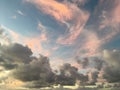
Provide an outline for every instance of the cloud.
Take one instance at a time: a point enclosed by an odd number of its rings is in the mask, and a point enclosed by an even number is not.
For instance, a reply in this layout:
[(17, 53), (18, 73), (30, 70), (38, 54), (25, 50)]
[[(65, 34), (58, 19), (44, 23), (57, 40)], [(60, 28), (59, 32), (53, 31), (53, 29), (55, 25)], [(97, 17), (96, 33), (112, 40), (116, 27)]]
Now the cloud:
[[(74, 19), (73, 22), (73, 23), (70, 27), (68, 33), (63, 36), (59, 37), (57, 41), (57, 43), (59, 43), (65, 45), (69, 45), (74, 44), (75, 41), (79, 36), (84, 29), (84, 27), (89, 17), (89, 13), (85, 11), (79, 9), (76, 13), (80, 15), (75, 17), (77, 18), (72, 18)], [(75, 19), (75, 23), (74, 21)]]
[(43, 81), (44, 83), (44, 79), (47, 83), (47, 80), (46, 80), (50, 75), (52, 73), (48, 58), (43, 56), (40, 56), (40, 57), (33, 60), (29, 63), (27, 64), (25, 64), (19, 67), (13, 72), (13, 76), (18, 79), (26, 82), (27, 81)]
[(56, 83), (58, 83), (59, 85), (59, 83), (63, 85), (74, 85), (76, 81), (76, 80), (80, 80), (82, 82), (86, 82), (88, 79), (88, 77), (84, 75), (79, 73), (77, 68), (73, 66), (70, 65), (72, 64), (66, 63), (62, 65), (60, 69), (60, 74), (56, 76), (57, 78), (56, 79)]
[[(2, 25), (0, 25), (0, 44), (6, 44), (7, 45), (11, 43), (12, 42), (10, 38), (10, 35), (6, 34), (10, 31)], [(15, 34), (11, 31), (10, 33), (14, 35)]]
[[(108, 22), (104, 23), (107, 25), (111, 25), (110, 24), (113, 26), (118, 23), (120, 23), (120, 21), (119, 17), (120, 17), (118, 12), (119, 12), (120, 5), (120, 1), (119, 0), (115, 0), (114, 2), (111, 0), (105, 0), (107, 1), (102, 1), (99, 3), (100, 7), (103, 6), (102, 8), (103, 10), (104, 11), (103, 15), (104, 17), (104, 21), (106, 18), (110, 18), (108, 19), (112, 22)], [(104, 8), (107, 3), (109, 8), (107, 8), (103, 9)], [(113, 24), (114, 25), (112, 25), (112, 24)]]
[(89, 62), (88, 58), (84, 58), (83, 60), (77, 60), (77, 63), (83, 68), (87, 68), (89, 66)]
[(84, 30), (82, 33), (82, 35), (79, 39), (81, 40), (78, 40), (76, 44), (77, 46), (76, 52), (76, 56), (88, 57), (97, 56), (99, 55), (99, 51), (100, 51), (102, 46), (104, 43), (105, 42), (100, 39), (102, 38), (99, 38), (97, 33), (92, 31), (90, 29), (88, 30)]
[(97, 71), (90, 71), (88, 74), (89, 80), (90, 85), (91, 84), (95, 84), (97, 81), (98, 76), (99, 72)]
[(21, 87), (21, 89), (24, 84), (25, 83), (21, 81), (11, 77), (8, 77), (8, 78), (4, 80), (5, 86), (5, 88), (10, 89), (15, 89), (19, 87)]
[[(89, 19), (87, 25), (84, 25), (80, 33), (77, 37), (78, 39), (79, 37), (79, 40), (75, 39), (72, 40), (73, 45), (77, 47), (76, 51), (76, 55), (79, 56), (85, 57), (98, 56), (100, 55), (100, 51), (102, 50), (103, 46), (107, 44), (108, 42), (112, 41), (115, 37), (115, 36), (119, 35), (120, 31), (119, 28), (120, 30), (119, 23), (120, 25), (119, 19), (115, 19), (120, 16), (118, 14), (117, 12), (119, 12), (118, 9), (120, 5), (119, 4), (119, 0), (115, 0), (114, 2), (111, 0), (100, 0), (97, 6), (96, 6), (93, 14), (89, 13), (87, 14), (92, 16), (88, 17)], [(62, 42), (61, 43), (65, 45), (70, 44), (71, 44), (71, 38), (70, 40), (67, 36), (68, 41), (63, 37), (59, 38), (61, 39), (57, 39)], [(71, 36), (75, 34), (74, 33), (73, 31)], [(84, 13), (86, 11), (83, 11), (83, 15)], [(77, 30), (76, 33), (77, 34), (78, 34)], [(107, 8), (106, 6), (107, 4)], [(75, 32), (75, 29), (74, 30)], [(73, 43), (74, 42), (76, 43)]]
[(38, 29), (43, 33), (45, 33), (47, 28), (40, 22), (38, 24)]
[(100, 71), (102, 69), (105, 62), (105, 61), (98, 57), (92, 57), (92, 61), (90, 57), (86, 57), (82, 58), (78, 57), (77, 56), (76, 61), (80, 66), (81, 68), (79, 69), (83, 69), (90, 70), (91, 69), (96, 71)]
[(100, 70), (104, 67), (105, 61), (100, 58), (96, 57), (95, 57), (93, 61), (92, 61), (94, 65), (94, 68), (98, 70), (98, 71), (102, 71)]
[(36, 7), (41, 11), (46, 14), (50, 15), (56, 19), (57, 20), (61, 22), (62, 21), (70, 20), (72, 16), (72, 11), (70, 10), (68, 5), (63, 3), (60, 3), (54, 0), (44, 0), (46, 1), (40, 0), (27, 0), (25, 1), (33, 4), (36, 6), (34, 7)]
[[(16, 84), (16, 87), (21, 85), (20, 82), (22, 83), (21, 81), (17, 80), (14, 78), (12, 80), (9, 78), (12, 78), (12, 74), (11, 76), (13, 70), (14, 70), (20, 66), (24, 64), (26, 64), (30, 62), (31, 62), (31, 59), (32, 61), (34, 57), (32, 57), (32, 53), (33, 54), (31, 50), (26, 46), (24, 46), (20, 44), (14, 43), (14, 44), (12, 43), (8, 45), (1, 45), (0, 48), (1, 52), (0, 50), (0, 66), (2, 71), (0, 71), (0, 80), (2, 80), (2, 81), (5, 86), (5, 87), (16, 88), (14, 87)], [(14, 80), (14, 82), (11, 81)], [(9, 83), (10, 82), (12, 83)]]
[(81, 49), (84, 49), (88, 51), (87, 53), (88, 55), (86, 56), (90, 56), (95, 55), (95, 54), (100, 48), (102, 43), (100, 39), (98, 38), (97, 34), (96, 34), (92, 32), (90, 33), (88, 33), (86, 41), (83, 45), (83, 48)]
[(0, 52), (1, 56), (2, 61), (1, 59), (1, 65), (3, 63), (6, 68), (10, 68), (10, 69), (15, 67), (17, 63), (18, 64), (23, 63), (27, 63), (31, 61), (31, 57), (30, 57), (33, 53), (32, 52), (27, 46), (23, 46), (19, 44), (11, 44), (8, 46), (2, 46), (0, 47), (1, 49), (1, 54)]
[(25, 16), (25, 15), (22, 11), (18, 10), (16, 12), (20, 15)]
[[(89, 17), (89, 12), (83, 10), (77, 7), (78, 6), (73, 3), (70, 3), (66, 1), (67, 2), (58, 2), (55, 0), (50, 0), (44, 1), (40, 0), (36, 0), (32, 1), (34, 0), (29, 1), (31, 0), (26, 0), (26, 2), (29, 2), (33, 4), (42, 12), (49, 15), (54, 17), (57, 21), (63, 23), (67, 25), (69, 31), (68, 32), (68, 33), (63, 34), (65, 35), (60, 36), (56, 42), (63, 45), (69, 45), (73, 44), (76, 39), (78, 38), (86, 23)], [(41, 26), (43, 25), (39, 24), (39, 28), (43, 29), (44, 27)], [(69, 22), (72, 21), (72, 23)], [(78, 15), (79, 13), (79, 17)]]
[[(4, 77), (6, 77), (5, 81), (4, 81), (6, 85), (8, 84), (9, 80), (7, 80), (7, 77), (12, 78), (14, 78), (14, 80), (18, 80), (19, 82), (19, 80), (23, 82), (32, 82), (32, 81), (41, 82), (42, 83), (41, 84), (38, 85), (44, 84), (43, 85), (46, 83), (47, 84), (47, 83), (51, 83), (52, 78), (51, 78), (53, 75), (52, 70), (49, 63), (49, 59), (46, 57), (42, 55), (39, 56), (39, 58), (32, 56), (33, 54), (30, 48), (27, 47), (17, 43), (13, 43), (15, 44), (11, 44), (6, 46), (4, 45), (0, 46), (0, 66), (3, 67), (4, 72), (5, 71), (7, 71), (8, 69), (9, 73), (5, 75), (8, 75)], [(42, 82), (46, 82), (45, 83), (43, 83)], [(23, 84), (26, 85), (26, 83)], [(33, 85), (35, 83), (31, 84)], [(35, 85), (37, 85), (36, 83)]]
[(107, 64), (105, 68), (104, 69), (104, 78), (108, 80), (110, 82), (119, 82), (120, 80), (120, 76), (119, 78), (120, 74), (120, 68), (119, 70), (120, 66), (120, 51), (118, 50), (108, 51), (110, 50), (104, 50), (103, 54), (104, 60), (105, 60)]
[(15, 32), (14, 31), (14, 30), (9, 29), (6, 27), (2, 25), (0, 27), (0, 34), (1, 32), (0, 39), (1, 40), (0, 43), (3, 44), (8, 45), (12, 43), (19, 43), (23, 45), (27, 45), (30, 49), (31, 47), (31, 49), (34, 53), (34, 55), (38, 55), (40, 52), (44, 54), (45, 54), (47, 55), (45, 56), (50, 55), (49, 51), (44, 49), (41, 44), (44, 42), (47, 42), (48, 40), (46, 33), (46, 30), (45, 29), (41, 31), (40, 35), (39, 36), (31, 37), (27, 37), (22, 35)]
[(120, 60), (120, 56), (118, 55), (120, 55), (120, 51), (118, 50), (108, 51), (110, 50), (104, 50), (103, 52), (103, 56), (106, 62), (111, 66), (119, 67)]
[[(107, 0), (103, 1), (105, 0), (100, 0), (98, 5), (95, 10), (95, 13), (94, 17), (98, 19), (94, 22), (96, 22), (96, 27), (97, 25), (96, 29), (98, 30), (99, 36), (101, 32), (102, 33), (101, 36), (103, 41), (108, 42), (112, 40), (117, 34), (118, 36), (118, 33), (120, 33), (119, 29), (120, 29), (119, 25), (120, 23), (119, 14), (118, 14), (120, 6), (120, 1), (118, 0), (113, 1), (111, 0)], [(106, 6), (107, 4), (107, 8)]]

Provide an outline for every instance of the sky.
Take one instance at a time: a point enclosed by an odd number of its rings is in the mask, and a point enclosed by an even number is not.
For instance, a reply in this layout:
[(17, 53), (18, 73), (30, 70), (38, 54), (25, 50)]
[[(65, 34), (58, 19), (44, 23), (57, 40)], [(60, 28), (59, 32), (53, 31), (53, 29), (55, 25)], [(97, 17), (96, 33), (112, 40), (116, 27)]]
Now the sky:
[[(81, 68), (76, 61), (77, 61), (77, 59), (89, 58), (91, 60), (96, 57), (103, 58), (103, 53), (109, 52), (109, 51), (113, 53), (118, 50), (119, 52), (120, 46), (120, 12), (119, 14), (120, 6), (120, 1), (118, 0), (9, 0), (11, 1), (5, 0), (0, 0), (0, 42), (2, 46), (8, 47), (14, 43), (18, 43), (24, 46), (25, 47), (27, 46), (30, 50), (31, 48), (32, 56), (39, 57), (40, 53), (41, 54), (50, 58), (50, 64), (53, 69), (56, 69), (65, 63), (69, 63), (73, 66), (78, 67), (76, 68)], [(83, 73), (86, 71), (80, 71)], [(19, 44), (18, 47), (20, 47)]]

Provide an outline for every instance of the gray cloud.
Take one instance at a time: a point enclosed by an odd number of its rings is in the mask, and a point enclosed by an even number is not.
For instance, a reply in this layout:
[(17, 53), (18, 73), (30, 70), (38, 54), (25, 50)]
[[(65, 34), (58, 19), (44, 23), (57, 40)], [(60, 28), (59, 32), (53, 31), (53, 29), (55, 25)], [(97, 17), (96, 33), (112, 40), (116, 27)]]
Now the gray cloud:
[(90, 71), (88, 74), (89, 80), (89, 84), (95, 84), (97, 81), (98, 76), (99, 72), (100, 71)]
[(64, 84), (68, 84), (71, 85), (75, 84), (76, 80), (79, 80), (84, 83), (88, 81), (88, 76), (86, 75), (82, 75), (84, 74), (79, 73), (77, 68), (73, 66), (70, 65), (72, 64), (66, 63), (60, 68), (60, 75), (58, 75), (57, 79), (58, 83)]
[[(14, 78), (24, 82), (26, 83), (25, 86), (27, 87), (40, 87), (44, 85), (47, 85), (53, 82), (54, 73), (52, 71), (49, 63), (49, 59), (46, 57), (42, 55), (41, 54), (39, 58), (32, 56), (33, 53), (32, 53), (31, 49), (26, 46), (20, 45), (22, 44), (14, 43), (13, 44), (7, 45), (8, 46), (4, 45), (0, 46), (0, 66), (4, 68), (4, 71), (9, 70), (10, 72), (10, 76), (8, 77), (14, 77)], [(37, 83), (39, 83), (39, 86), (38, 85)], [(29, 82), (29, 86), (28, 84)]]
[(105, 61), (102, 60), (102, 59), (95, 57), (93, 61), (95, 69), (97, 69), (99, 71), (103, 68)]
[(30, 62), (32, 58), (31, 59), (32, 52), (27, 46), (23, 46), (20, 44), (15, 43), (13, 44), (8, 45), (10, 46), (6, 46), (4, 45), (0, 47), (1, 49), (1, 60), (5, 62), (6, 63), (12, 63), (10, 62), (15, 63), (29, 63)]
[(120, 51), (116, 50), (111, 51), (105, 50), (103, 54), (105, 55), (103, 55), (104, 57), (105, 62), (106, 60), (107, 65), (104, 69), (104, 78), (105, 78), (110, 82), (116, 82), (120, 81)]
[(11, 76), (15, 78), (24, 82), (25, 82), (25, 87), (36, 87), (49, 86), (49, 85), (57, 83), (57, 84), (61, 84), (65, 85), (66, 84), (72, 85), (77, 81), (75, 80), (80, 80), (81, 82), (86, 83), (89, 81), (90, 84), (95, 84), (95, 82), (97, 82), (98, 75), (102, 68), (103, 70), (104, 68), (104, 78), (106, 78), (109, 82), (113, 82), (120, 81), (120, 77), (119, 79), (120, 74), (119, 71), (120, 73), (119, 67), (120, 69), (120, 52), (116, 50), (110, 51), (105, 50), (103, 54), (103, 60), (100, 58), (95, 57), (91, 59), (87, 58), (84, 58), (81, 60), (76, 61), (82, 66), (82, 68), (87, 70), (92, 69), (85, 75), (81, 74), (78, 70), (79, 69), (75, 67), (68, 63), (63, 64), (60, 68), (60, 72), (59, 74), (55, 74), (51, 69), (48, 57), (41, 55), (38, 57), (34, 57), (33, 58), (31, 49), (30, 49), (26, 46), (24, 46), (20, 44), (15, 43), (7, 46), (3, 45), (0, 46), (0, 65), (2, 68), (3, 66), (5, 70), (11, 70)]
[(84, 58), (81, 60), (77, 60), (77, 63), (81, 66), (83, 67), (81, 68), (85, 68), (84, 69), (89, 67), (89, 65), (90, 63), (88, 58)]
[(41, 55), (39, 58), (32, 60), (29, 64), (25, 64), (20, 66), (16, 69), (13, 71), (13, 77), (15, 77), (17, 79), (21, 80), (25, 82), (30, 82), (28, 83), (32, 85), (31, 86), (26, 84), (26, 86), (33, 87), (41, 87), (45, 85), (47, 86), (48, 84), (49, 82), (49, 84), (52, 83), (52, 79), (53, 75), (54, 75), (52, 71), (49, 63), (49, 59), (48, 58)]

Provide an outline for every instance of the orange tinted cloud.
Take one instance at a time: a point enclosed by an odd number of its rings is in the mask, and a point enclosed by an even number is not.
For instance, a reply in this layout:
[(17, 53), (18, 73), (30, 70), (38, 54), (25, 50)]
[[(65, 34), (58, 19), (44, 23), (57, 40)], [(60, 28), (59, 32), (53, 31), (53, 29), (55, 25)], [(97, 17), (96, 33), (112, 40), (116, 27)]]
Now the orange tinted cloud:
[(40, 10), (46, 14), (48, 14), (52, 16), (57, 20), (59, 21), (63, 21), (71, 19), (72, 15), (72, 11), (69, 9), (68, 5), (61, 3), (60, 3), (55, 0), (26, 0), (29, 2), (33, 4)]
[(64, 45), (69, 45), (74, 43), (75, 41), (79, 36), (84, 28), (85, 25), (89, 17), (89, 13), (85, 11), (79, 10), (76, 12), (80, 15), (75, 18), (75, 21), (76, 19), (75, 24), (71, 25), (70, 30), (69, 28), (69, 32), (66, 36), (65, 34), (65, 37), (63, 36), (57, 39), (59, 40), (57, 42)]

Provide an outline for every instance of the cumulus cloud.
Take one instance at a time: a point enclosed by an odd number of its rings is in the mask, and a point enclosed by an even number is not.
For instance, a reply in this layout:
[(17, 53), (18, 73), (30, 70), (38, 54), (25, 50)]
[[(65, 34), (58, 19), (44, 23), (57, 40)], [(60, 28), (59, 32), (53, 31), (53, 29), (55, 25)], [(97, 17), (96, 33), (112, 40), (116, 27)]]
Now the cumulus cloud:
[(84, 74), (79, 73), (77, 68), (68, 63), (63, 64), (60, 68), (60, 74), (56, 76), (56, 83), (59, 83), (65, 85), (63, 84), (70, 85), (74, 85), (77, 79), (78, 80), (79, 80), (84, 83), (88, 81), (88, 79), (87, 75), (82, 75)]
[(98, 76), (99, 72), (97, 71), (90, 71), (89, 73), (88, 71), (89, 83), (90, 84), (95, 84), (97, 81)]
[[(14, 79), (19, 81), (24, 82), (24, 87), (40, 87), (47, 86), (54, 83), (69, 84), (73, 85), (74, 84), (76, 80), (80, 80), (84, 82), (86, 82), (88, 80), (87, 77), (82, 74), (79, 73), (77, 68), (73, 66), (70, 66), (72, 65), (67, 63), (63, 65), (62, 65), (60, 69), (60, 74), (56, 75), (58, 74), (53, 73), (53, 72), (50, 65), (48, 57), (41, 55), (38, 57), (34, 57), (32, 52), (31, 49), (26, 46), (24, 46), (20, 44), (14, 43), (15, 44), (11, 44), (8, 46), (2, 45), (0, 48), (1, 49), (0, 58), (0, 64), (3, 68), (4, 66), (4, 71), (10, 70), (8, 71), (11, 73), (7, 74), (10, 76), (9, 77), (14, 78)], [(7, 80), (6, 78), (5, 80)]]
[(120, 66), (120, 51), (116, 50), (110, 51), (106, 50), (103, 52), (104, 60), (106, 61), (107, 65), (104, 70), (104, 77), (110, 82), (119, 82), (120, 80), (120, 76), (119, 78), (120, 74), (120, 68), (119, 70)]
[(89, 62), (88, 58), (84, 58), (83, 60), (77, 60), (77, 63), (83, 68), (87, 68), (89, 66)]
[(32, 56), (32, 52), (31, 51), (27, 46), (23, 46), (19, 44), (11, 44), (8, 46), (2, 46), (0, 47), (1, 51), (0, 56), (0, 65), (4, 67), (4, 68), (9, 70), (12, 69), (16, 68), (19, 64), (29, 63), (32, 59), (31, 54)]
[[(41, 54), (39, 58), (31, 56), (33, 55), (33, 54), (31, 50), (31, 49), (26, 46), (24, 46), (20, 44), (14, 43), (15, 44), (11, 44), (7, 46), (4, 45), (0, 46), (0, 66), (4, 68), (3, 70), (6, 71), (8, 70), (9, 71), (11, 75), (8, 74), (10, 78), (11, 77), (15, 77), (14, 78), (24, 82), (36, 81), (37, 83), (37, 81), (42, 83), (43, 82), (50, 83), (52, 82), (52, 78), (51, 78), (53, 75), (49, 62), (49, 59), (46, 57), (42, 55)], [(8, 77), (8, 76), (5, 76), (7, 77)]]
[(28, 64), (21, 65), (21, 66), (14, 70), (13, 75), (14, 77), (25, 82), (37, 81), (42, 83), (39, 85), (45, 84), (41, 82), (46, 82), (46, 84), (49, 83), (51, 83), (52, 80), (50, 80), (53, 74), (50, 66), (48, 58), (41, 55), (39, 58), (33, 60)]
[(104, 67), (105, 61), (100, 58), (95, 57), (93, 61), (93, 62), (95, 69), (97, 69), (98, 71), (102, 71), (100, 70)]

